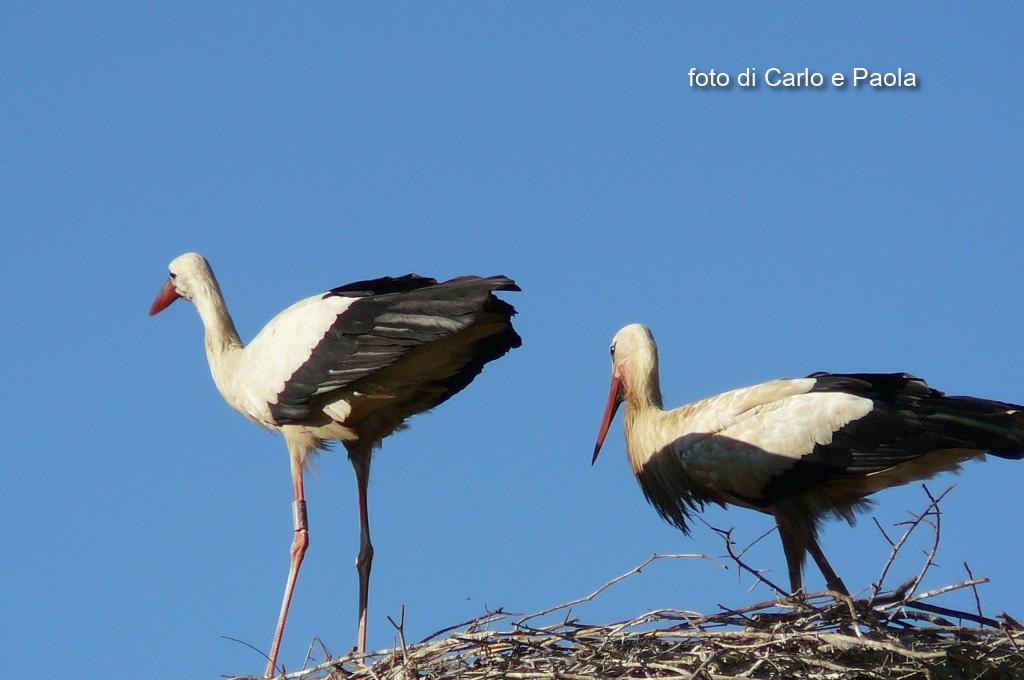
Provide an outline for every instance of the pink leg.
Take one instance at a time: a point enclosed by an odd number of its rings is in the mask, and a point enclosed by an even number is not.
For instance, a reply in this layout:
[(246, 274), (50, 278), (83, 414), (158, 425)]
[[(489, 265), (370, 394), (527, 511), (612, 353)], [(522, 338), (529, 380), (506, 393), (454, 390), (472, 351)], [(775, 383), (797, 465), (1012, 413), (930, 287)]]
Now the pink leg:
[(304, 496), (302, 467), (293, 460), (292, 469), (294, 498), (293, 507), (293, 515), (295, 531), (291, 551), (291, 564), (282, 603), (265, 674), (268, 678), (273, 677), (276, 671), (276, 662), (294, 588), (299, 570), (309, 543), (308, 526)]
[(357, 648), (360, 653), (365, 653), (367, 631), (369, 582), (374, 550), (370, 539), (367, 504), (367, 489), (370, 467), (370, 450), (351, 448), (348, 453), (356, 475), (360, 525), (360, 548), (356, 560), (356, 567), (359, 578), (359, 615)]

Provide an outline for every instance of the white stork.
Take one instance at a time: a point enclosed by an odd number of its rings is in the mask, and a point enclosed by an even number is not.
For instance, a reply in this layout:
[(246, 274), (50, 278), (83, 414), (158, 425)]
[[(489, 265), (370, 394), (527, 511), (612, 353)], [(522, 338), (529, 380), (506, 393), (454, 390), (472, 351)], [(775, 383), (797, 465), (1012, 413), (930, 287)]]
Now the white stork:
[(291, 565), (265, 674), (272, 677), (294, 586), (309, 541), (302, 473), (310, 457), (332, 439), (343, 442), (355, 472), (360, 523), (360, 547), (356, 562), (359, 579), (358, 649), (365, 652), (368, 590), (373, 551), (369, 533), (366, 497), (372, 450), (410, 416), (437, 406), (467, 386), (486, 364), (522, 344), (510, 321), (515, 308), (491, 294), (495, 291), (519, 291), (510, 278), (466, 276), (443, 282), (415, 275), (355, 282), (300, 300), (274, 317), (247, 346), (241, 342), (209, 263), (197, 253), (186, 253), (169, 264), (170, 275), (151, 306), (150, 315), (158, 313), (180, 297), (194, 302), (204, 326), (206, 354), (215, 384), (227, 403), (250, 421), (283, 434), (290, 456), (294, 495), (293, 512), (295, 533), (291, 549)]
[(591, 461), (596, 460), (619, 404), (627, 402), (624, 425), (627, 457), (644, 495), (664, 519), (688, 534), (687, 516), (709, 502), (738, 505), (775, 516), (794, 594), (802, 592), (802, 567), (807, 552), (813, 557), (832, 591), (848, 595), (848, 590), (827, 561), (816, 540), (820, 520), (829, 515), (853, 523), (854, 513), (870, 506), (867, 496), (881, 490), (957, 469), (962, 462), (990, 453), (1001, 458), (1024, 458), (1024, 406), (964, 396), (948, 396), (929, 387), (924, 380), (908, 374), (843, 374), (815, 373), (805, 378), (777, 380), (734, 390), (666, 411), (663, 407), (659, 381), (657, 346), (648, 327), (631, 323), (616, 334), (611, 345), (612, 372), (611, 389)]

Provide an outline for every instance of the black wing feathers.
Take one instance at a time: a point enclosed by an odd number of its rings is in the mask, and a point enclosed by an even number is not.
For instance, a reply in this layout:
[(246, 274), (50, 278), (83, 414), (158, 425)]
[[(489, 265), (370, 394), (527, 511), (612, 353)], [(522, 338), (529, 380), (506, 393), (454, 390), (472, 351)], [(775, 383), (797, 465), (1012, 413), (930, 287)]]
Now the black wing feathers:
[(310, 415), (312, 401), (317, 395), (351, 385), (393, 364), (418, 347), (455, 335), (469, 327), (481, 312), (490, 310), (504, 316), (506, 330), (481, 343), (480, 356), (472, 359), (469, 376), (458, 375), (453, 390), (457, 391), (469, 383), (487, 362), (502, 355), (521, 342), (509, 323), (515, 309), (491, 295), (493, 290), (520, 290), (508, 277), (463, 277), (440, 283), (425, 277), (408, 275), (400, 278), (387, 278), (358, 282), (330, 290), (325, 296), (360, 297), (341, 314), (313, 350), (309, 359), (292, 374), (270, 409), (279, 425), (300, 420)]
[(907, 373), (885, 374), (842, 374), (816, 373), (809, 376), (817, 380), (811, 392), (842, 392), (873, 400), (873, 408), (867, 415), (851, 422), (834, 433), (830, 444), (816, 446), (783, 474), (777, 476), (766, 489), (766, 495), (776, 496), (798, 491), (828, 479), (859, 476), (881, 471), (938, 450), (959, 449), (986, 451), (1001, 457), (1020, 458), (1024, 455), (1024, 407), (1002, 402), (962, 396), (949, 396), (928, 386), (925, 381)]
[(862, 467), (862, 471), (873, 471), (932, 450), (947, 448), (962, 448), (988, 451), (997, 455), (1020, 458), (1024, 453), (1024, 407), (1008, 403), (966, 396), (950, 396), (928, 386), (924, 380), (906, 373), (892, 374), (815, 374), (816, 383), (812, 391), (840, 391), (872, 399), (874, 407), (865, 417), (852, 422), (835, 433), (832, 446), (848, 449), (856, 459), (853, 463)]
[(438, 284), (435, 279), (414, 274), (408, 274), (401, 277), (386, 277), (349, 283), (330, 290), (325, 296), (335, 296), (358, 297), (370, 295), (379, 295), (398, 292), (403, 292)]

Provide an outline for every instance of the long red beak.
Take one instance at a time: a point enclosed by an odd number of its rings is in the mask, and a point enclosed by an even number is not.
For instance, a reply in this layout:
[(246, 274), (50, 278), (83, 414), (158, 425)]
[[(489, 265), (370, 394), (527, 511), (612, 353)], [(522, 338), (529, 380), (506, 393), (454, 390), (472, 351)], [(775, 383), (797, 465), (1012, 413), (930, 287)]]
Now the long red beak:
[(161, 289), (153, 302), (149, 311), (149, 315), (152, 316), (162, 311), (177, 299), (181, 297), (176, 290), (172, 280), (169, 277)]
[(608, 400), (605, 409), (593, 454), (592, 461), (592, 465), (596, 462), (605, 439), (611, 423), (624, 397), (624, 386), (621, 378), (613, 374)]

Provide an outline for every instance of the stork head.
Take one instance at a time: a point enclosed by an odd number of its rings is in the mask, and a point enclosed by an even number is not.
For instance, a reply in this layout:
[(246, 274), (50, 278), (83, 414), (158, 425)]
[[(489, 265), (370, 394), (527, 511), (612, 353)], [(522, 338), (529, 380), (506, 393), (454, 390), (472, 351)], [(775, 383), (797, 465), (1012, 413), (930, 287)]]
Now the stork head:
[(650, 330), (642, 324), (634, 323), (621, 328), (615, 335), (610, 346), (610, 351), (612, 366), (612, 376), (609, 394), (593, 454), (592, 463), (596, 462), (612, 421), (621, 403), (638, 398), (645, 398), (661, 406), (660, 390), (657, 384), (657, 348)]
[(149, 311), (149, 316), (156, 315), (180, 297), (192, 301), (196, 292), (200, 287), (214, 279), (210, 266), (206, 259), (197, 253), (190, 252), (179, 256), (172, 261), (169, 266), (169, 277), (160, 290)]

